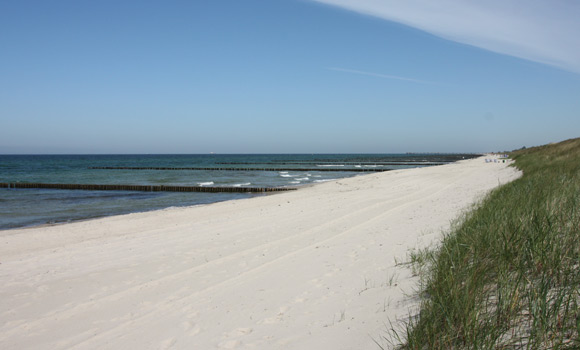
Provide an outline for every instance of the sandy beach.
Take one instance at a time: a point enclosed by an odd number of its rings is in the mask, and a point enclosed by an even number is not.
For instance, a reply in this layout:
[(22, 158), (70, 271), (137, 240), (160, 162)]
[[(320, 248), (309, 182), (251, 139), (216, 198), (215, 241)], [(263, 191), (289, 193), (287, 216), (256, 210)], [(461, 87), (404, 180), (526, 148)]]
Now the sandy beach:
[(0, 349), (375, 349), (388, 324), (404, 320), (418, 304), (412, 293), (418, 282), (407, 266), (395, 264), (407, 260), (409, 251), (437, 243), (452, 221), (492, 189), (517, 178), (521, 174), (506, 163), (487, 163), (483, 157), (440, 166), (378, 173), (333, 181), (285, 193), (187, 208), (173, 208), (46, 227), (0, 231)]

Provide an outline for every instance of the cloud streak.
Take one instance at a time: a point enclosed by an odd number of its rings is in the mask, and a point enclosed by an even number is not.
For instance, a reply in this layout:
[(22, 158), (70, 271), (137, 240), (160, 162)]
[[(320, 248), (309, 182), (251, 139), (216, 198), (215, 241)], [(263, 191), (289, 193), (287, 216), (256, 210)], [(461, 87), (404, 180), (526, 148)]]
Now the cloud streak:
[(580, 74), (580, 47), (578, 40), (580, 33), (580, 0), (437, 0), (311, 0), (364, 14), (377, 17), (419, 29), (445, 39), (473, 46), (487, 50), (553, 66)]
[(421, 80), (403, 77), (383, 74), (363, 71), (334, 67), (328, 67), (325, 69), (336, 71), (355, 74), (363, 75), (380, 78), (398, 80), (410, 82), (426, 84), (436, 84), (433, 82), (425, 81)]

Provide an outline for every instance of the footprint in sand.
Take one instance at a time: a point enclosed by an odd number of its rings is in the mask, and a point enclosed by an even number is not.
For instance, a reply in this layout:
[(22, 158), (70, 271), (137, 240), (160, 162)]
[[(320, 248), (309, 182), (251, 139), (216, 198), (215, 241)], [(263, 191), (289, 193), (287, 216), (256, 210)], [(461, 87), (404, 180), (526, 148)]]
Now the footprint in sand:
[(233, 338), (244, 336), (249, 334), (253, 332), (253, 328), (247, 328), (241, 327), (229, 332), (224, 334), (224, 340), (217, 344), (217, 348), (231, 349), (235, 348), (241, 345), (243, 343), (238, 339), (228, 339)]
[(359, 255), (357, 251), (355, 250), (353, 250), (353, 251), (345, 255), (348, 257), (352, 259), (354, 259), (358, 258)]
[(192, 322), (188, 321), (184, 321), (181, 325), (184, 330), (185, 331), (186, 331), (188, 335), (194, 335), (198, 334), (201, 330), (199, 326), (196, 324)]
[(253, 329), (251, 328), (238, 328), (232, 331), (227, 334), (229, 337), (242, 336), (249, 334), (253, 332)]
[(322, 280), (320, 279), (316, 278), (309, 281), (309, 282), (313, 284), (314, 284), (314, 286), (318, 288), (322, 288), (324, 285), (322, 282), (321, 284)]
[(264, 319), (263, 320), (258, 322), (260, 324), (271, 324), (278, 323), (281, 321), (282, 321), (284, 315), (290, 308), (291, 307), (283, 306), (279, 308), (279, 312), (277, 316)]
[(218, 348), (231, 349), (233, 349), (241, 345), (241, 341), (237, 340), (227, 340), (223, 341), (218, 344), (217, 343)]
[(174, 346), (176, 342), (176, 338), (169, 338), (162, 342), (159, 346), (159, 348), (165, 350), (165, 349), (169, 349), (173, 347), (173, 344)]
[(279, 322), (280, 321), (279, 317), (271, 317), (269, 318), (263, 319), (263, 320), (258, 322), (258, 324), (274, 324)]
[(337, 273), (338, 272), (342, 270), (339, 268), (333, 268), (331, 272), (326, 273), (324, 276), (326, 277), (330, 277)]
[(310, 299), (307, 297), (311, 294), (307, 291), (306, 291), (302, 293), (294, 299), (294, 303), (302, 303)]
[(37, 293), (38, 292), (45, 292), (49, 290), (49, 287), (46, 285), (41, 285), (36, 288)]

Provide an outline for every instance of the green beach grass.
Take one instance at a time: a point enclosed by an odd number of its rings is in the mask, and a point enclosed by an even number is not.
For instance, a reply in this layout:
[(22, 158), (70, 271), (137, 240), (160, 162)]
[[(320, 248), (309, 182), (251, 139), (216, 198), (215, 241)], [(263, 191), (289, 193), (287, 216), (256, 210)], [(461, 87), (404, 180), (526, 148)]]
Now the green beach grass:
[(580, 349), (580, 138), (559, 143), (515, 151), (509, 155), (523, 173), (522, 177), (493, 191), (472, 211), (459, 220), (437, 248), (422, 251), (411, 256), (411, 263), (421, 276), (420, 295), (422, 299), (419, 314), (412, 316), (403, 329), (391, 330), (390, 336), (403, 342), (402, 349)]

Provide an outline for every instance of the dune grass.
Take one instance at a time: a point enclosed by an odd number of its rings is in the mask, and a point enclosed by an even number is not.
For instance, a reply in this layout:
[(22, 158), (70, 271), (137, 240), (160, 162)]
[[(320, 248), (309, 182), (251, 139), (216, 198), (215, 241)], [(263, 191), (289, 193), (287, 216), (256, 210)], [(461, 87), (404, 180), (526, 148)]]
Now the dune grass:
[(405, 341), (401, 349), (580, 349), (580, 138), (559, 143), (512, 152), (510, 156), (524, 173), (520, 179), (494, 190), (477, 209), (467, 214), (451, 231), (436, 250), (423, 252), (414, 261), (427, 262), (427, 268), (422, 268), (421, 305), (419, 314), (411, 318), (403, 331), (399, 330), (396, 336)]

